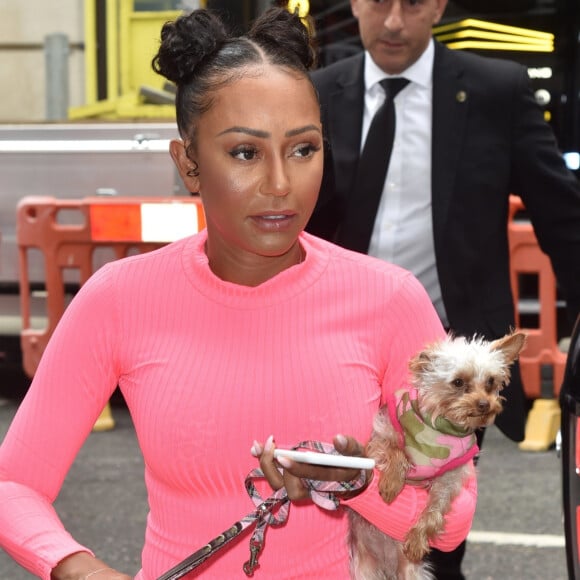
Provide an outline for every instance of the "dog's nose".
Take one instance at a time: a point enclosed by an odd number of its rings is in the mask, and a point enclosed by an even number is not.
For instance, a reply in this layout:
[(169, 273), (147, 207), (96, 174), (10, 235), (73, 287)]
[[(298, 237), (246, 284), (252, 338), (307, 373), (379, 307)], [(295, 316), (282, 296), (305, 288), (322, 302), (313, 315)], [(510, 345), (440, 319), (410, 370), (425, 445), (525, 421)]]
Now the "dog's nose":
[(488, 412), (490, 408), (490, 404), (488, 400), (484, 399), (480, 399), (477, 405), (480, 412), (484, 413)]

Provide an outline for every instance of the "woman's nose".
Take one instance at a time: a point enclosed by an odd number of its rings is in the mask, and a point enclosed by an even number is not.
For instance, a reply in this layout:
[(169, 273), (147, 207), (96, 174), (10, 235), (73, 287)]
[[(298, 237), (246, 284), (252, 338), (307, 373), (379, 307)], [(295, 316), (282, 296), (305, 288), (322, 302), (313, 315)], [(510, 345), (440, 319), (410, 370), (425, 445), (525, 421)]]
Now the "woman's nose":
[(279, 196), (283, 196), (288, 194), (290, 187), (290, 182), (285, 164), (283, 159), (273, 159), (268, 165), (267, 172), (262, 189), (262, 193)]

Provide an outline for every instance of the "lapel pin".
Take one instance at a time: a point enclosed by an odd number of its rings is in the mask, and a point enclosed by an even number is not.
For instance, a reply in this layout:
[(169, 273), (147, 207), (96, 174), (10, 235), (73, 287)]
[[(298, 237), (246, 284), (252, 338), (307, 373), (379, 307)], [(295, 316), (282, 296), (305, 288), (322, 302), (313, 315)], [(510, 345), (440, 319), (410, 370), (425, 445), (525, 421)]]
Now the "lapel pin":
[(462, 103), (466, 101), (467, 99), (467, 94), (465, 91), (461, 90), (457, 92), (456, 97), (457, 102)]

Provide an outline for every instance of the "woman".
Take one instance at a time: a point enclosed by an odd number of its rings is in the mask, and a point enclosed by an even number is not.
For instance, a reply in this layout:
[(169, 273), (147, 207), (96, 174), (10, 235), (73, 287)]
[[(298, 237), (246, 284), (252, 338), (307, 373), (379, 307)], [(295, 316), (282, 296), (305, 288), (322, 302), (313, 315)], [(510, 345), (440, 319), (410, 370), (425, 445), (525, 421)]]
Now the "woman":
[[(199, 193), (205, 207), (207, 230), (153, 252), (106, 264), (84, 285), (67, 310), (46, 351), (30, 389), (0, 450), (0, 545), (32, 573), (50, 580), (125, 580), (131, 576), (115, 571), (64, 530), (51, 505), (77, 452), (117, 383), (127, 401), (144, 458), (150, 509), (138, 580), (153, 580), (253, 509), (244, 486), (244, 478), (257, 464), (249, 449), (260, 456), (273, 488), (285, 483), (294, 503), (284, 526), (269, 530), (258, 573), (261, 578), (348, 578), (347, 510), (326, 511), (309, 500), (298, 476), (328, 480), (351, 480), (360, 476), (357, 470), (313, 467), (280, 460), (285, 469), (279, 480), (272, 455), (273, 445), (292, 446), (305, 439), (333, 440), (340, 452), (358, 455), (370, 433), (372, 417), (388, 393), (407, 384), (407, 360), (425, 343), (444, 333), (424, 289), (409, 273), (386, 263), (339, 248), (303, 232), (316, 201), (322, 173), (323, 143), (318, 102), (307, 72), (313, 61), (308, 34), (298, 18), (278, 8), (267, 11), (244, 38), (229, 37), (219, 20), (203, 9), (165, 25), (154, 68), (177, 85), (177, 121), (182, 139), (171, 142), (170, 152), (188, 189)], [(374, 478), (364, 489), (345, 495), (342, 501), (390, 534), (401, 539), (425, 503), (425, 490), (408, 487), (390, 506), (381, 502)], [(467, 535), (475, 508), (474, 478), (455, 502), (437, 547), (450, 550)], [(243, 578), (242, 565), (248, 558), (248, 541), (237, 541), (217, 553), (197, 571), (206, 578)]]

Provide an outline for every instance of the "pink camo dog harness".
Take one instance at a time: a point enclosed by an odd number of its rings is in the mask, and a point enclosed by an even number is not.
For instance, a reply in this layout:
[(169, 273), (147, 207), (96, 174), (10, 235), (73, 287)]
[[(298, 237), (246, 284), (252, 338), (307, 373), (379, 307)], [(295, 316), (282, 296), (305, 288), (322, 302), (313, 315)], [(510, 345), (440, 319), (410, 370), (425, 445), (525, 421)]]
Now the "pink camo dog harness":
[(443, 417), (437, 417), (434, 423), (429, 416), (422, 416), (419, 409), (417, 389), (397, 391), (387, 406), (391, 421), (399, 433), (400, 437), (400, 442), (413, 465), (407, 475), (408, 479), (418, 481), (435, 477), (466, 463), (474, 457), (479, 450), (476, 441), (475, 434), (466, 432)]

